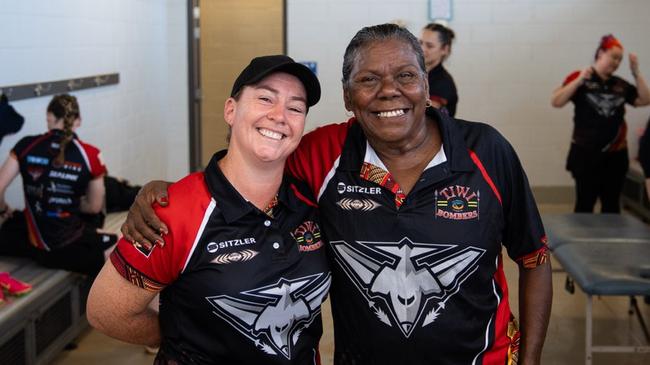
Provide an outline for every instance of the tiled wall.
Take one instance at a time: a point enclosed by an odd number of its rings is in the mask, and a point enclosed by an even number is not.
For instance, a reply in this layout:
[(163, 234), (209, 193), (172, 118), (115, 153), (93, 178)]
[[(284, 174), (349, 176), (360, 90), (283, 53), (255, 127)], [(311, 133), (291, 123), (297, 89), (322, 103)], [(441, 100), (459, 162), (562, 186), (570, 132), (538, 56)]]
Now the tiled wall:
[[(184, 0), (126, 0), (0, 0), (0, 86), (70, 78), (103, 73), (120, 72), (121, 81), (118, 85), (76, 92), (81, 104), (84, 124), (79, 131), (81, 138), (100, 147), (111, 173), (140, 183), (153, 178), (177, 179), (188, 172), (186, 12)], [(590, 64), (599, 36), (611, 32), (618, 36), (629, 51), (638, 53), (643, 74), (650, 77), (650, 43), (644, 41), (650, 33), (650, 2), (644, 0), (453, 0), (453, 18), (449, 24), (458, 34), (447, 67), (456, 79), (460, 96), (458, 116), (465, 119), (486, 121), (499, 129), (515, 145), (533, 186), (569, 186), (573, 183), (563, 167), (571, 133), (572, 105), (559, 110), (550, 107), (550, 94), (570, 71)], [(340, 70), (344, 48), (350, 39), (362, 26), (398, 20), (416, 34), (427, 21), (427, 0), (287, 0), (287, 45), (289, 55), (299, 60), (318, 62), (318, 73), (324, 89), (322, 102), (309, 112), (308, 129), (329, 122), (346, 120), (341, 93)], [(18, 135), (6, 137), (0, 146), (0, 158), (4, 158), (20, 136), (45, 131), (44, 113), (49, 97), (17, 101), (14, 106), (26, 117), (26, 124)], [(632, 156), (636, 154), (636, 134), (650, 115), (650, 108), (628, 108), (629, 136)], [(22, 206), (19, 184), (12, 184), (7, 197), (14, 206)], [(631, 81), (629, 65), (626, 59), (618, 73)]]
[[(457, 33), (452, 56), (445, 64), (456, 80), (460, 98), (457, 117), (488, 122), (500, 130), (515, 147), (534, 186), (571, 186), (572, 181), (564, 166), (571, 134), (573, 106), (569, 104), (560, 110), (550, 107), (550, 95), (570, 71), (590, 65), (601, 34), (614, 33), (627, 49), (638, 54), (642, 73), (650, 78), (650, 44), (647, 40), (650, 35), (650, 1), (644, 0), (453, 0), (453, 19), (448, 23)], [(288, 54), (299, 60), (317, 61), (319, 75), (324, 91), (322, 101), (310, 112), (308, 130), (324, 123), (346, 119), (340, 84), (343, 52), (351, 37), (363, 26), (399, 20), (417, 35), (428, 20), (428, 0), (288, 0)], [(650, 108), (635, 109), (628, 106), (629, 139), (632, 157), (637, 154), (636, 132), (650, 116)], [(632, 82), (626, 57), (617, 73)]]
[[(74, 92), (80, 103), (83, 123), (78, 132), (80, 138), (99, 147), (111, 174), (139, 183), (155, 178), (175, 180), (188, 173), (188, 136), (186, 2), (182, 0), (24, 0), (18, 1), (0, 0), (0, 86), (41, 82), (116, 72), (120, 74), (120, 83), (116, 85)], [(18, 134), (4, 138), (0, 147), (0, 158), (4, 161), (10, 149), (22, 135), (41, 133), (46, 130), (45, 110), (51, 96), (14, 102), (14, 106), (26, 119), (24, 127)], [(13, 207), (22, 207), (21, 183), (17, 181), (10, 187), (7, 196)]]

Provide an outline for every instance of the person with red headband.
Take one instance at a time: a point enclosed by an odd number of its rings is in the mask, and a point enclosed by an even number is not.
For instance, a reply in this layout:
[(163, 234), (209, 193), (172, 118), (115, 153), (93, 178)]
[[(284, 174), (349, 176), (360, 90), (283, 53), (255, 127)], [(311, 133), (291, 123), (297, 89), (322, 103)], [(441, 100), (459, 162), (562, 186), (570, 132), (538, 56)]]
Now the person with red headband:
[(567, 76), (563, 84), (553, 92), (551, 103), (555, 108), (561, 108), (570, 101), (574, 103), (574, 126), (571, 145), (565, 167), (571, 172), (576, 184), (576, 193), (575, 212), (593, 212), (596, 201), (600, 199), (602, 213), (620, 213), (620, 196), (628, 166), (628, 154), (626, 137), (627, 127), (624, 117), (625, 113), (625, 103), (638, 107), (650, 104), (650, 91), (640, 72), (637, 56), (633, 53), (629, 54), (630, 69), (635, 81), (636, 87), (614, 74), (624, 57), (623, 46), (617, 38), (610, 34), (603, 36), (596, 51), (593, 64), (580, 71), (576, 71)]

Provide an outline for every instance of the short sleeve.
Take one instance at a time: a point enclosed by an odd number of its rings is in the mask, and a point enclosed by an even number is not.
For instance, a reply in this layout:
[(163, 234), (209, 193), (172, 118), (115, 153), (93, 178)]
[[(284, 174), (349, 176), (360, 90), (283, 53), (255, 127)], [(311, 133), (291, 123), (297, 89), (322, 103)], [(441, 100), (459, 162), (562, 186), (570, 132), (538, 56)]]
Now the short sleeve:
[(623, 81), (626, 85), (625, 99), (627, 104), (634, 105), (634, 103), (638, 97), (638, 92), (637, 87), (625, 81)]
[(139, 287), (150, 290), (157, 291), (174, 282), (181, 274), (190, 258), (194, 246), (198, 241), (201, 225), (213, 204), (205, 183), (203, 173), (193, 173), (178, 182), (171, 185), (168, 190), (168, 206), (164, 207), (154, 205), (155, 214), (168, 226), (168, 234), (162, 237), (165, 241), (164, 247), (155, 246), (150, 250), (131, 243), (122, 238), (118, 243), (110, 258), (113, 265), (122, 276)]
[(101, 151), (97, 148), (89, 144), (79, 141), (79, 143), (87, 160), (88, 165), (92, 179), (100, 177), (107, 174), (107, 169), (104, 163), (102, 158)]
[(563, 86), (567, 85), (567, 84), (576, 79), (577, 79), (580, 74), (580, 71), (574, 71), (566, 77), (562, 85)]
[(31, 137), (24, 137), (16, 143), (9, 153), (13, 154), (17, 159), (20, 159), (21, 155), (25, 152), (31, 143), (30, 142), (35, 138)]
[(160, 291), (175, 280), (180, 272), (179, 268), (174, 268), (172, 258), (174, 251), (174, 247), (173, 234), (171, 233), (165, 237), (165, 247), (154, 246), (150, 251), (141, 245), (133, 244), (123, 238), (120, 239), (110, 257), (111, 262), (120, 275), (135, 285), (141, 288), (153, 291)]

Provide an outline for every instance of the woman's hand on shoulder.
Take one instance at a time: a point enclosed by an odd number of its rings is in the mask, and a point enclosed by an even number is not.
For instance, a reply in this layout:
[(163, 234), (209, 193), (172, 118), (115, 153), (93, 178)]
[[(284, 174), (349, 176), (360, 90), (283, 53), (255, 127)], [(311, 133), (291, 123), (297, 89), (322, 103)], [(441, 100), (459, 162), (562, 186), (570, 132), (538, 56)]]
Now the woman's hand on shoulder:
[(157, 203), (162, 207), (168, 206), (168, 188), (171, 183), (163, 181), (156, 180), (150, 182), (143, 186), (130, 208), (126, 220), (122, 226), (121, 231), (125, 239), (133, 243), (137, 243), (151, 249), (155, 243), (162, 247), (164, 243), (163, 235), (168, 233), (168, 228), (156, 215), (152, 207), (153, 203)]

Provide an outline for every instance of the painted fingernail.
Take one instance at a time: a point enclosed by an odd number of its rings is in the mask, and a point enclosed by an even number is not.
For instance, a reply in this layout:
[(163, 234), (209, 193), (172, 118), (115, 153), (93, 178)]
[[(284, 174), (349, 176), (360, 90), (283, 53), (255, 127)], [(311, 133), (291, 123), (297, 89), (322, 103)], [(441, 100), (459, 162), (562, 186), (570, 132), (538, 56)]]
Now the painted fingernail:
[(165, 246), (164, 245), (164, 241), (160, 240), (156, 240), (155, 243), (157, 245), (161, 247)]
[(166, 196), (164, 196), (160, 198), (161, 203), (168, 203), (168, 197)]

